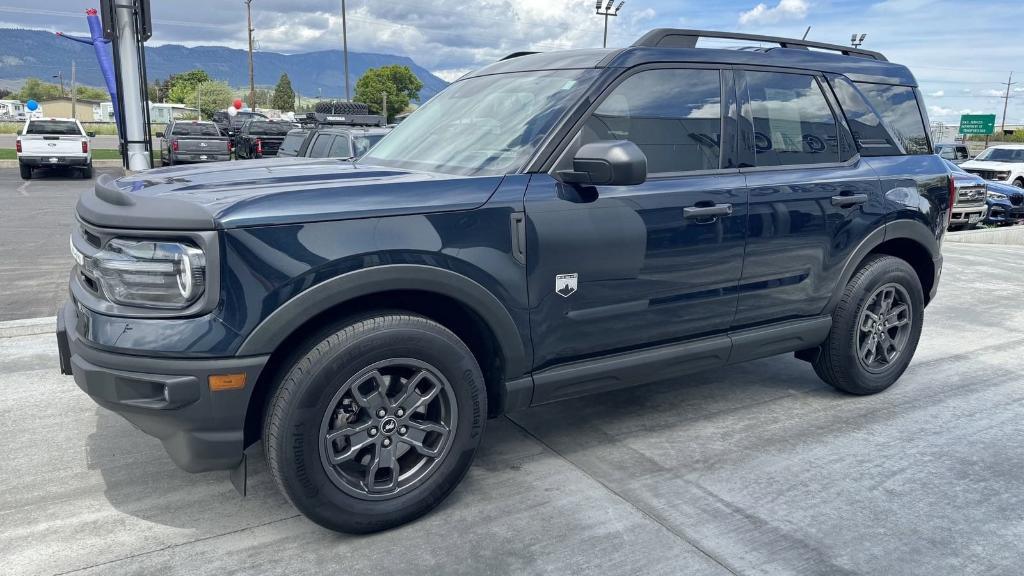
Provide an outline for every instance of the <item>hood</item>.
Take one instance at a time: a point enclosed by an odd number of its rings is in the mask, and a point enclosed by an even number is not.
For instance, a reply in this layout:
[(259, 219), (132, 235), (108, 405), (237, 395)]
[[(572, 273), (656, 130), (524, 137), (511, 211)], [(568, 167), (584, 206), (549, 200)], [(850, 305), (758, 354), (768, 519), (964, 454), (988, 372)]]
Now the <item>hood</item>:
[(978, 170), (1003, 171), (1008, 172), (1019, 166), (1013, 163), (988, 161), (970, 160), (960, 164), (960, 168), (967, 170), (973, 169)]
[(989, 191), (997, 192), (1005, 195), (1009, 198), (1016, 197), (1024, 197), (1024, 188), (1020, 188), (1012, 185), (997, 182), (987, 181), (986, 186)]
[(95, 190), (81, 194), (78, 205), (79, 215), (85, 220), (103, 227), (181, 230), (195, 230), (295, 223), (472, 209), (486, 203), (503, 177), (463, 177), (371, 166), (356, 166), (352, 162), (336, 159), (276, 158), (215, 163), (156, 169), (115, 180), (109, 176), (98, 177)]

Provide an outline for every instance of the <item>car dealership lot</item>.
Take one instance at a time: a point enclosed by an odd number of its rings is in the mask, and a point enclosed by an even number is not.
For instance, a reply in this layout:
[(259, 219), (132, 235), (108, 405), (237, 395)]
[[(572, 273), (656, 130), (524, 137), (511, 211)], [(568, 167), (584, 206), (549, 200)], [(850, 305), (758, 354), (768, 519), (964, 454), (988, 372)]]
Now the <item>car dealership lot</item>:
[[(547, 405), (489, 422), (487, 437), (466, 482), (435, 512), (407, 526), (372, 536), (353, 537), (327, 532), (298, 515), (275, 490), (258, 453), (252, 460), (249, 497), (239, 498), (223, 473), (192, 475), (175, 468), (158, 442), (94, 403), (58, 370), (53, 334), (0, 339), (0, 526), (1, 574), (83, 574), (362, 573), (387, 570), (397, 558), (412, 559), (418, 573), (782, 574), (1017, 574), (1024, 549), (1024, 449), (1024, 367), (1019, 360), (1024, 338), (1024, 313), (1016, 297), (1024, 291), (1024, 247), (946, 243), (946, 269), (936, 302), (927, 311), (922, 343), (908, 372), (892, 390), (869, 398), (839, 394), (819, 381), (807, 365), (790, 357), (777, 357), (655, 385)], [(20, 232), (1, 240), (6, 261), (0, 272), (8, 285), (14, 272), (46, 267), (25, 280), (29, 287), (56, 274), (54, 263), (16, 254), (13, 238), (42, 247), (65, 242), (73, 200), (64, 196), (87, 182), (40, 180), (38, 209), (55, 212), (45, 231), (27, 221), (33, 203), (22, 203), (22, 218), (3, 211), (4, 227), (22, 222)], [(13, 196), (6, 183), (1, 186), (6, 207)]]

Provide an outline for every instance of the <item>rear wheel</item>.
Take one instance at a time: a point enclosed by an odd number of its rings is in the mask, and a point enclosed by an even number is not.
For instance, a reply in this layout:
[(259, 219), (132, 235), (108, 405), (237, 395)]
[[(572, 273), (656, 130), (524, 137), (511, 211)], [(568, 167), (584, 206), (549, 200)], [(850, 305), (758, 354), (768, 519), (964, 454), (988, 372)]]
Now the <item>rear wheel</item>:
[(86, 167), (82, 169), (82, 177), (86, 179), (91, 179), (93, 176), (93, 165), (91, 161), (86, 165)]
[(834, 313), (831, 331), (812, 363), (819, 377), (837, 389), (860, 395), (878, 393), (890, 387), (903, 373), (911, 361), (920, 337), (923, 319), (924, 297), (920, 281), (915, 271), (906, 261), (892, 256), (878, 255), (867, 260), (848, 284)]
[(388, 314), (333, 328), (325, 338), (313, 337), (305, 354), (290, 368), (269, 404), (264, 424), (264, 445), (270, 471), (279, 488), (302, 513), (327, 528), (348, 533), (374, 532), (408, 522), (432, 510), (456, 487), (469, 468), (482, 435), (486, 406), (486, 389), (477, 361), (465, 344), (443, 326), (420, 316)]
[(30, 180), (32, 177), (32, 167), (24, 164), (19, 164), (21, 178), (25, 180)]

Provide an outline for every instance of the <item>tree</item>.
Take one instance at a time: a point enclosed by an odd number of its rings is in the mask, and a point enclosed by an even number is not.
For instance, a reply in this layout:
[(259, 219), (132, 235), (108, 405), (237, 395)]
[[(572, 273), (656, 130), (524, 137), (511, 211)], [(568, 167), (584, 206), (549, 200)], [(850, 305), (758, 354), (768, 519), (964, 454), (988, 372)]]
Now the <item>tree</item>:
[(294, 111), (295, 105), (295, 94), (291, 84), (290, 79), (286, 73), (282, 73), (274, 90), (271, 107), (283, 111)]
[(270, 88), (256, 87), (253, 93), (255, 98), (255, 102), (249, 102), (249, 106), (254, 109), (261, 108), (270, 108), (273, 96), (273, 92)]
[(176, 103), (187, 103), (191, 97), (194, 100), (196, 87), (213, 79), (203, 70), (197, 69), (185, 73), (177, 74), (172, 74), (168, 79), (169, 86), (167, 99), (171, 102)]
[(77, 97), (81, 99), (105, 101), (110, 99), (109, 91), (108, 93), (107, 90), (88, 86), (81, 85), (76, 88)]
[(60, 85), (47, 83), (43, 82), (37, 78), (29, 78), (24, 84), (18, 94), (18, 99), (22, 101), (33, 100), (39, 101), (55, 99), (62, 97)]
[(167, 101), (170, 85), (169, 79), (162, 80), (157, 80), (150, 84), (149, 89), (149, 96), (151, 101), (162, 103)]
[(194, 89), (184, 103), (188, 106), (199, 109), (202, 118), (211, 118), (215, 112), (225, 109), (231, 104), (234, 98), (234, 92), (226, 82), (214, 81), (208, 81), (200, 84)]
[(381, 114), (383, 94), (387, 92), (387, 108), (386, 117), (390, 118), (404, 111), (408, 106), (411, 100), (418, 98), (423, 85), (407, 65), (390, 65), (377, 68), (369, 68), (356, 82), (354, 101), (366, 103), (372, 113)]
[(11, 90), (4, 88), (0, 88), (0, 99), (8, 99), (14, 94)]

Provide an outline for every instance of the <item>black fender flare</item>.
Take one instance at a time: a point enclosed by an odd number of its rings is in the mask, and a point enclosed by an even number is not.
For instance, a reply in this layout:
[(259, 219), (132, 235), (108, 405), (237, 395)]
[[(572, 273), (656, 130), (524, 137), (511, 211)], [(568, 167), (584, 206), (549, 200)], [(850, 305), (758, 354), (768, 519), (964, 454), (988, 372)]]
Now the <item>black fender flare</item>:
[(941, 247), (933, 232), (926, 225), (916, 220), (902, 219), (890, 222), (876, 229), (865, 237), (847, 260), (834, 293), (825, 309), (825, 313), (832, 313), (842, 297), (843, 289), (857, 271), (857, 267), (864, 258), (884, 242), (902, 238), (913, 241), (921, 246), (929, 255), (933, 261), (941, 259)]
[(393, 290), (410, 290), (430, 292), (455, 299), (476, 313), (490, 328), (504, 357), (506, 378), (519, 377), (527, 371), (525, 350), (519, 329), (505, 307), (490, 291), (471, 279), (446, 269), (423, 265), (395, 264), (361, 269), (332, 278), (309, 288), (290, 299), (267, 316), (245, 339), (236, 353), (237, 357), (271, 354), (283, 340), (308, 321), (333, 307), (359, 297)]

